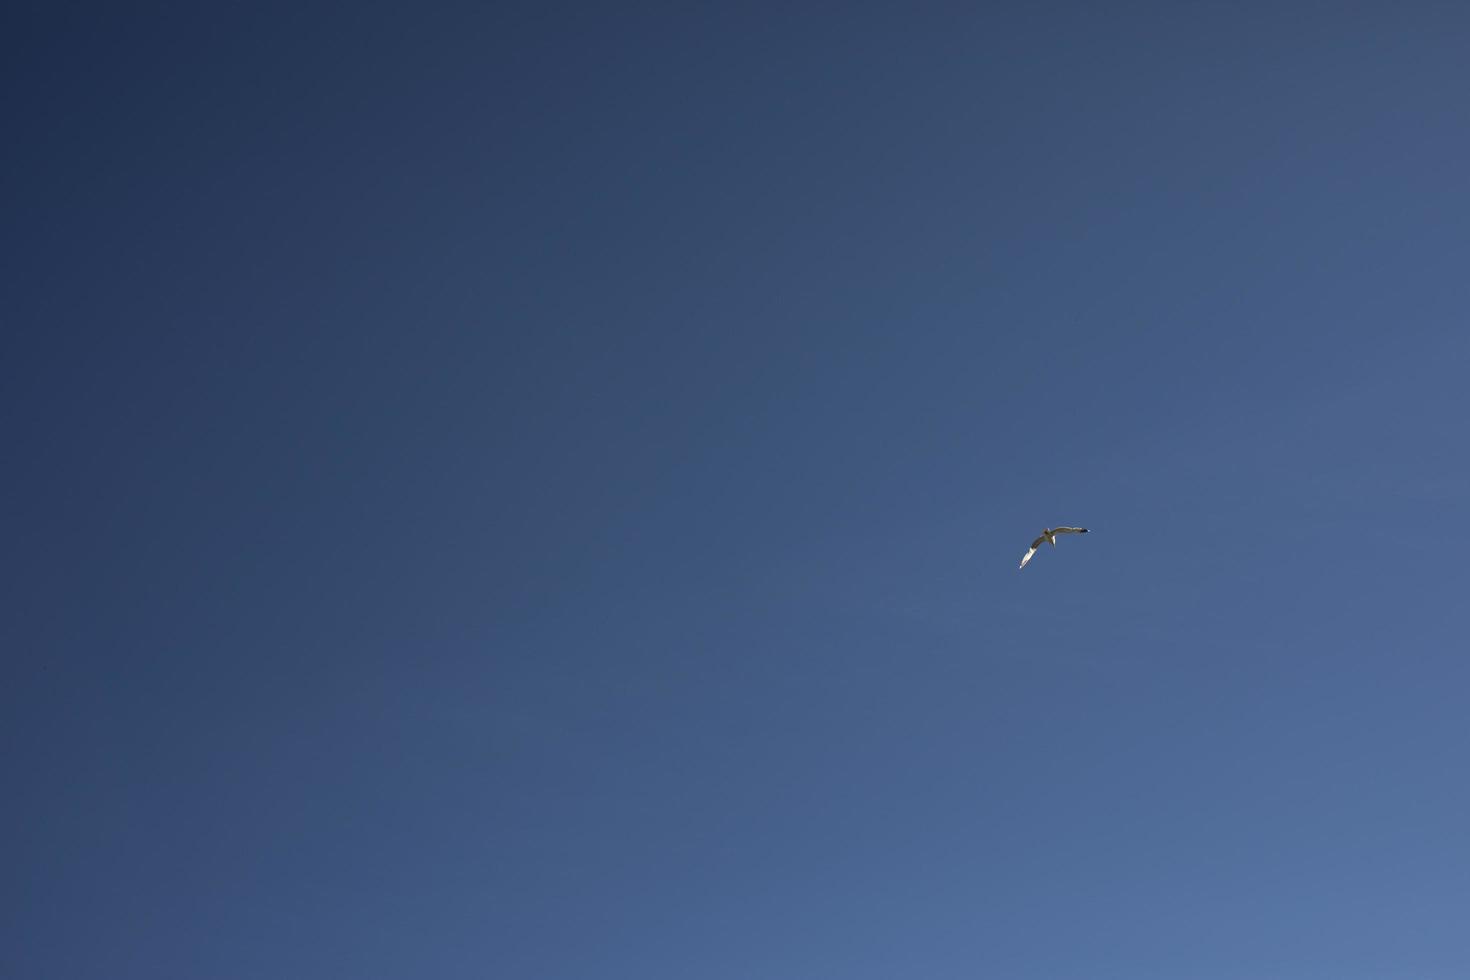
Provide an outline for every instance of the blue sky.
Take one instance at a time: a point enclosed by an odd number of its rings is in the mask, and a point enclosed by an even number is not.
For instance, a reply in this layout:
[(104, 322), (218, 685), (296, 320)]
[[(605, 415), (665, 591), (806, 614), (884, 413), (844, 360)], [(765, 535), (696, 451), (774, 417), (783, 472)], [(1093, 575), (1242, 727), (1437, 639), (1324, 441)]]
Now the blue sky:
[[(1470, 250), (1470, 17), (1454, 3), (1056, 6), (750, 6), (721, 12), (499, 5), (18, 8), (5, 15), (4, 308), (0, 412), (5, 452), (0, 967), (7, 976), (690, 978), (1459, 978), (1470, 972), (1467, 585)], [(1018, 574), (1015, 563), (1043, 525), (1091, 526)]]

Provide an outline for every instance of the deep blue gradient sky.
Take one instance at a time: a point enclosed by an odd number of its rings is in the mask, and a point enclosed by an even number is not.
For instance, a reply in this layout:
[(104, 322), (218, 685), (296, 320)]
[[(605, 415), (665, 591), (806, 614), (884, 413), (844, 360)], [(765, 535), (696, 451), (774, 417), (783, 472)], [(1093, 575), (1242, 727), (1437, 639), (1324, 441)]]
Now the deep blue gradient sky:
[[(1024, 5), (742, 5), (742, 9), (356, 4), (12, 5), (3, 22), (3, 609), (0, 973), (8, 977), (764, 980), (927, 978), (1301, 980), (1470, 976), (1470, 390), (1470, 15), (1461, 3)], [(1093, 528), (1016, 571), (1030, 538), (1057, 522)]]

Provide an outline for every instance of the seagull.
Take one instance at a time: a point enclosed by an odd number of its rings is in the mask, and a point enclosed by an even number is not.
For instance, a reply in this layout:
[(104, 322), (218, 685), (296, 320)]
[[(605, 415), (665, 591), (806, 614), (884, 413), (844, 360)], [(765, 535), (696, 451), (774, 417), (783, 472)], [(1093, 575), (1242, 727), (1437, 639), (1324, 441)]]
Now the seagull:
[(1089, 529), (1076, 527), (1045, 528), (1040, 536), (1033, 541), (1028, 551), (1021, 560), (1019, 568), (1024, 569), (1037, 551), (1042, 543), (1048, 543), (1055, 547), (1055, 536), (1062, 534), (1082, 534), (1089, 533)]

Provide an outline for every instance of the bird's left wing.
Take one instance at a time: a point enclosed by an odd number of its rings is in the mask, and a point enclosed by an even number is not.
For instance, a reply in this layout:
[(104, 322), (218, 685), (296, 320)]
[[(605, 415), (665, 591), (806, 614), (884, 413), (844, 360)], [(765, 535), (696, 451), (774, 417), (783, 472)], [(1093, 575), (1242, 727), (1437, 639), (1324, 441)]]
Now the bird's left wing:
[(1044, 536), (1036, 539), (1031, 545), (1028, 551), (1020, 562), (1019, 568), (1024, 569), (1039, 548), (1039, 545), (1045, 540)]
[(1090, 529), (1075, 527), (1059, 527), (1052, 529), (1054, 534), (1071, 533), (1088, 533)]

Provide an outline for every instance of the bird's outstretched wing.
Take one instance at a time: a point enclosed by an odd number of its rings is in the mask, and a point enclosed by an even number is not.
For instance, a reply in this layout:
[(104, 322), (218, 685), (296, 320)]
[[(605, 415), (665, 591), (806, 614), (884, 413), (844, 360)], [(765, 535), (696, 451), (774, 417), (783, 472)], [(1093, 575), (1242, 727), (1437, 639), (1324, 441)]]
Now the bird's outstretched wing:
[(1039, 548), (1040, 544), (1044, 542), (1046, 537), (1042, 536), (1033, 541), (1028, 551), (1023, 557), (1018, 568), (1024, 569)]
[(1054, 534), (1073, 533), (1088, 533), (1090, 529), (1075, 527), (1059, 527), (1051, 529)]

